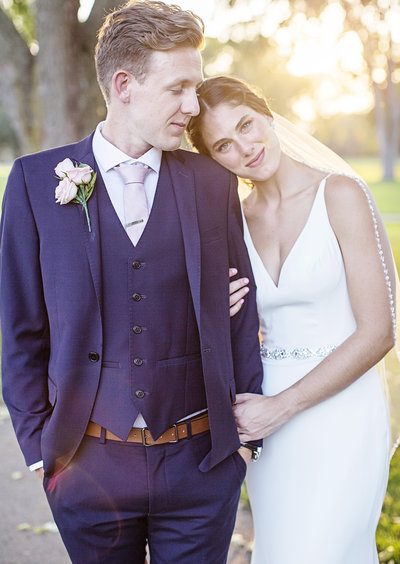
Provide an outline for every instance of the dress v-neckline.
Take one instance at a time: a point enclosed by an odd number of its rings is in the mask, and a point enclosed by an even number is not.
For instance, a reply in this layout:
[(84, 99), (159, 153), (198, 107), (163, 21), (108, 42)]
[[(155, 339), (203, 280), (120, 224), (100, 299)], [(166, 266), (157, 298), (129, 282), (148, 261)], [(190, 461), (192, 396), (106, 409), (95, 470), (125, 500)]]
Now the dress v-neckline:
[(243, 211), (243, 215), (249, 240), (254, 251), (254, 253), (258, 260), (262, 269), (265, 273), (271, 282), (275, 289), (279, 289), (281, 285), (282, 274), (288, 261), (291, 257), (298, 243), (301, 239), (309, 224), (322, 186), (326, 182), (327, 176), (320, 181), (308, 216), (306, 221), (304, 225), (300, 231), (288, 253), (285, 258), (281, 266), (276, 283), (265, 265), (255, 246)]

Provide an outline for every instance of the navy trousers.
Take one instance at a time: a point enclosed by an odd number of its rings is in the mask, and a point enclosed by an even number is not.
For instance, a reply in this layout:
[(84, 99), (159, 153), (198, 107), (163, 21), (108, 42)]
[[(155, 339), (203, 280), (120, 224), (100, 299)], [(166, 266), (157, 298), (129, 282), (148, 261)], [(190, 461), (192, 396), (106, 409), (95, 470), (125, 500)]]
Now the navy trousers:
[(138, 444), (104, 440), (85, 436), (79, 450), (69, 466), (56, 476), (44, 480), (45, 491), (56, 522), (73, 564), (144, 564), (146, 543), (150, 551), (151, 564), (225, 564), (234, 526), (241, 485), (246, 471), (246, 464), (239, 454), (235, 453), (207, 473), (199, 472), (198, 465), (210, 447), (210, 434), (206, 432), (177, 443), (145, 447)]

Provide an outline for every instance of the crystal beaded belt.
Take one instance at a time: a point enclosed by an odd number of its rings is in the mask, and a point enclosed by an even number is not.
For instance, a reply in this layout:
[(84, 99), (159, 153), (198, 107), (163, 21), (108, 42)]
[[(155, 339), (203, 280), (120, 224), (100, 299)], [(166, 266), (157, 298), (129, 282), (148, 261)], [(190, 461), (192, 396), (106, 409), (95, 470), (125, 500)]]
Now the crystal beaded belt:
[(290, 358), (300, 360), (307, 359), (313, 357), (325, 357), (329, 355), (332, 351), (336, 349), (336, 346), (324, 346), (314, 349), (306, 347), (299, 347), (291, 349), (279, 348), (268, 348), (261, 344), (260, 347), (260, 353), (263, 358), (277, 360), (281, 360)]

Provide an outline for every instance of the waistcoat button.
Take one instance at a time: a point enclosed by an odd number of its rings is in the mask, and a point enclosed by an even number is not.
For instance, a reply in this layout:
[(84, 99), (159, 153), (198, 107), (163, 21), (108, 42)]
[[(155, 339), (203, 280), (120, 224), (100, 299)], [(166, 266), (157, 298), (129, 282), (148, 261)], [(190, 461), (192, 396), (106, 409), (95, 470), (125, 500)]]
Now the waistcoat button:
[(138, 390), (135, 392), (135, 396), (139, 399), (142, 399), (145, 395), (144, 391), (142, 390)]
[(134, 362), (135, 366), (141, 366), (143, 364), (143, 360), (140, 358), (135, 358), (133, 362)]
[(142, 298), (142, 297), (139, 293), (135, 293), (132, 295), (132, 299), (137, 302), (141, 300)]
[(140, 269), (142, 265), (141, 266), (141, 262), (136, 260), (132, 263), (132, 267), (135, 269)]
[(133, 332), (136, 334), (140, 334), (142, 331), (142, 327), (137, 325), (133, 327)]
[(100, 358), (100, 355), (96, 352), (90, 352), (88, 355), (90, 361), (94, 362), (98, 362)]

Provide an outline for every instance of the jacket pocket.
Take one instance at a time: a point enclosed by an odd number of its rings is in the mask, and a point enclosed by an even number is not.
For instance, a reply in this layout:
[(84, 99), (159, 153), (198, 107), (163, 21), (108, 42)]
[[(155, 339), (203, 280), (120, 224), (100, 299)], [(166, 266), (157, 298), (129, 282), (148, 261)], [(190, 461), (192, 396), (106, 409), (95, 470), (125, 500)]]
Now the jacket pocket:
[(200, 360), (201, 360), (201, 353), (195, 353), (189, 355), (174, 357), (157, 361), (157, 367), (177, 366)]

